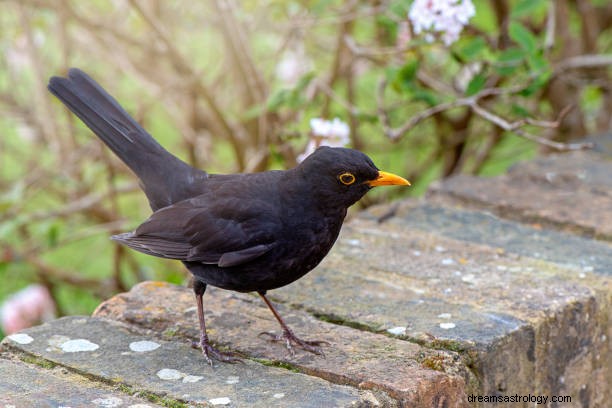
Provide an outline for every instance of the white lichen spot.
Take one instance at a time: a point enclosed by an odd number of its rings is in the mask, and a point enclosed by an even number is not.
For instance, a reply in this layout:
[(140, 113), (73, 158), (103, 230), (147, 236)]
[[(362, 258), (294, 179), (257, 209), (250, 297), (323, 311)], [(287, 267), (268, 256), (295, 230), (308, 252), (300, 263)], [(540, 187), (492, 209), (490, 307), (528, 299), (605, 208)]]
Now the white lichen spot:
[(237, 376), (228, 376), (226, 380), (226, 384), (235, 384), (239, 383), (239, 377)]
[(436, 252), (444, 252), (447, 250), (444, 247), (440, 246), (435, 246), (435, 248), (434, 248)]
[(277, 393), (273, 395), (273, 398), (278, 399), (284, 398), (285, 396), (285, 394), (283, 393)]
[(445, 323), (440, 323), (439, 326), (442, 330), (443, 329), (447, 330), (452, 329), (456, 327), (456, 324), (451, 322), (443, 322)]
[(399, 326), (388, 329), (387, 328), (387, 332), (394, 335), (405, 335), (406, 331), (407, 328), (402, 326)]
[(152, 341), (142, 340), (144, 341), (139, 341), (131, 342), (129, 345), (130, 350), (141, 353), (144, 352), (152, 351), (160, 347), (160, 344)]
[(451, 265), (455, 264), (455, 261), (453, 259), (449, 258), (446, 258), (441, 261), (442, 266), (443, 265)]
[(501, 265), (497, 265), (497, 270), (502, 271), (506, 271), (508, 269), (507, 266)]
[(581, 280), (582, 279), (586, 278), (586, 274), (582, 272), (581, 273), (580, 272), (578, 276)]
[(204, 378), (202, 376), (186, 375), (185, 375), (182, 381), (184, 383), (194, 383)]
[(86, 324), (88, 321), (89, 320), (85, 318), (82, 318), (78, 319), (74, 319), (70, 322), (73, 324)]
[(213, 405), (229, 405), (231, 402), (230, 398), (226, 397), (221, 397), (219, 398), (210, 399), (209, 402), (209, 403)]
[(197, 311), (197, 309), (194, 305), (193, 307), (191, 307), (184, 309), (183, 313), (186, 314), (193, 313)]
[(437, 317), (443, 319), (450, 319), (452, 317), (451, 313), (442, 313), (437, 316)]
[(467, 274), (467, 275), (461, 277), (461, 281), (467, 283), (474, 283), (476, 279), (475, 280), (475, 275), (471, 274)]
[(164, 380), (176, 380), (180, 379), (186, 375), (178, 370), (165, 368), (160, 370), (155, 374), (161, 379)]
[(86, 339), (72, 339), (74, 340), (69, 340), (61, 344), (61, 350), (68, 353), (77, 352), (84, 352), (97, 350), (100, 345), (93, 343)]
[(34, 339), (30, 336), (28, 334), (22, 333), (18, 333), (7, 336), (11, 341), (21, 344), (27, 344), (31, 343)]
[(108, 397), (106, 398), (98, 398), (92, 401), (92, 403), (96, 405), (95, 406), (108, 408), (117, 407), (123, 405), (123, 400), (117, 397)]
[(414, 256), (418, 257), (419, 256), (422, 254), (421, 251), (416, 250), (412, 252)]
[(360, 240), (356, 239), (347, 239), (346, 242), (349, 245), (358, 247), (362, 245), (361, 244)]

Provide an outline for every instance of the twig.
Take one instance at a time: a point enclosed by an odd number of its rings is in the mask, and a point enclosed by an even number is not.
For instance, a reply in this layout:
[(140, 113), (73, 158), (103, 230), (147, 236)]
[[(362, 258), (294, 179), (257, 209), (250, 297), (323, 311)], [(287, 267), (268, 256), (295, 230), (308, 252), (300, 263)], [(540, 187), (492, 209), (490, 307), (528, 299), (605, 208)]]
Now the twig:
[(587, 54), (570, 57), (563, 60), (558, 63), (554, 70), (556, 75), (569, 70), (572, 70), (584, 68), (590, 68), (612, 66), (612, 54)]
[(510, 122), (495, 114), (483, 108), (476, 103), (474, 103), (469, 106), (476, 114), (503, 129), (514, 133), (526, 139), (559, 151), (570, 151), (588, 149), (593, 148), (593, 143), (564, 143), (552, 141), (532, 134), (520, 128), (526, 123), (524, 121)]
[(477, 104), (481, 99), (491, 96), (515, 93), (519, 88), (487, 88), (472, 96), (460, 98), (450, 102), (442, 103), (424, 110), (408, 119), (404, 124), (397, 128), (391, 127), (388, 115), (382, 101), (386, 82), (384, 78), (379, 83), (377, 94), (378, 115), (385, 134), (392, 142), (396, 142), (406, 133), (421, 122), (430, 117), (448, 110), (460, 107), (467, 107), (484, 119), (507, 131), (513, 132), (524, 138), (560, 151), (579, 150), (592, 148), (592, 143), (560, 143), (536, 136), (522, 129), (526, 125), (550, 128), (558, 127), (561, 120), (571, 111), (571, 106), (564, 108), (555, 121), (545, 121), (530, 119), (522, 119), (514, 122), (510, 122)]

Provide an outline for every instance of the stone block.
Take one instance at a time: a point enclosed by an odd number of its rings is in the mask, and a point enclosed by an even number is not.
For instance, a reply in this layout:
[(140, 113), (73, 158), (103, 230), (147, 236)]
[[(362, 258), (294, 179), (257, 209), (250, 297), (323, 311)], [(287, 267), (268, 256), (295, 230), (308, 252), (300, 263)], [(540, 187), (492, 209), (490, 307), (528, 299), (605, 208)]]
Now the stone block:
[(553, 155), (517, 165), (506, 174), (497, 177), (489, 178), (461, 175), (433, 184), (429, 194), (429, 202), (434, 202), (465, 206), (470, 208), (489, 211), (501, 217), (552, 228), (608, 241), (612, 240), (612, 179), (610, 175), (611, 163), (608, 156), (587, 152), (574, 152), (561, 155)]
[[(210, 288), (204, 298), (209, 335), (216, 344), (242, 354), (245, 358), (285, 367), (339, 384), (347, 384), (363, 390), (381, 390), (404, 406), (417, 407), (445, 406), (452, 407), (466, 406), (466, 395), (475, 380), (460, 356), (455, 352), (423, 348), (417, 344), (318, 320), (304, 312), (279, 305), (279, 311), (296, 333), (303, 338), (328, 341), (331, 346), (324, 346), (325, 357), (317, 356), (298, 349), (293, 357), (282, 344), (272, 343), (257, 335), (262, 332), (280, 332), (278, 324), (268, 309), (258, 297)], [(198, 337), (198, 325), (193, 294), (190, 289), (157, 282), (145, 282), (134, 287), (130, 292), (119, 295), (100, 305), (94, 314), (163, 334), (180, 342)], [(205, 361), (200, 357), (201, 365)]]

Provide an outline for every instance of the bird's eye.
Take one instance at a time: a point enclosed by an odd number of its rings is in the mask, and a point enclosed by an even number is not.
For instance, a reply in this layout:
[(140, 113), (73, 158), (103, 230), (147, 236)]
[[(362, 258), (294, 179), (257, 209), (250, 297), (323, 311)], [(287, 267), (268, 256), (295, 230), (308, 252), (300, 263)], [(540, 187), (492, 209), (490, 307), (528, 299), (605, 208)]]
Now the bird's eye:
[(352, 173), (348, 172), (346, 172), (339, 175), (338, 178), (342, 184), (347, 185), (347, 186), (353, 184), (355, 181), (355, 177)]

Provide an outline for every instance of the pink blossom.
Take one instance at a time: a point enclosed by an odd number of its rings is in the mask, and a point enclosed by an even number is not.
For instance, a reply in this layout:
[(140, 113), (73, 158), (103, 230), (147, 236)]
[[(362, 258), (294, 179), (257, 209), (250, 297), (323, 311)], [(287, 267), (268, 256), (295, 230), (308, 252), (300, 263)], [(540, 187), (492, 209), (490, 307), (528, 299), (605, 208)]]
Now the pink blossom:
[(7, 334), (11, 334), (32, 326), (41, 322), (48, 321), (55, 317), (55, 304), (47, 288), (41, 285), (35, 284), (29, 286), (14, 294), (10, 298), (5, 301), (0, 309), (0, 322), (2, 326), (2, 330)]
[(295, 86), (302, 77), (312, 70), (312, 61), (307, 56), (303, 46), (297, 46), (296, 48), (286, 51), (282, 56), (276, 67), (276, 77), (287, 86)]
[(344, 147), (350, 143), (350, 129), (347, 123), (344, 122), (338, 118), (335, 118), (331, 121), (318, 118), (314, 118), (310, 120), (311, 133), (309, 142), (305, 148), (304, 152), (297, 157), (297, 161), (299, 162), (303, 161), (306, 157), (315, 151), (319, 146)]
[(440, 34), (443, 42), (448, 46), (457, 40), (464, 27), (475, 14), (475, 8), (471, 0), (415, 0), (409, 11), (408, 16), (416, 34), (424, 33), (426, 41), (431, 42), (434, 38), (433, 34)]

